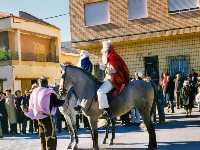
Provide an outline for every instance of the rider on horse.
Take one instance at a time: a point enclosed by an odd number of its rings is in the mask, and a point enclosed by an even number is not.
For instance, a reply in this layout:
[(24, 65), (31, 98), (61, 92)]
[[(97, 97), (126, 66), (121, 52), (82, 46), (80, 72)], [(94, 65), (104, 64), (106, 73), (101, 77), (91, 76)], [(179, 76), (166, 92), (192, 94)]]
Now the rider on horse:
[(102, 43), (103, 47), (101, 51), (102, 55), (102, 63), (100, 66), (102, 70), (105, 70), (106, 76), (104, 80), (104, 82), (100, 87), (97, 92), (99, 105), (99, 110), (100, 108), (103, 112), (103, 115), (109, 117), (111, 117), (111, 113), (108, 102), (107, 95), (110, 91), (114, 89), (114, 91), (111, 95), (115, 96), (121, 92), (124, 87), (129, 81), (129, 73), (128, 68), (126, 64), (122, 58), (118, 55), (114, 49), (110, 40), (107, 41), (103, 41)]

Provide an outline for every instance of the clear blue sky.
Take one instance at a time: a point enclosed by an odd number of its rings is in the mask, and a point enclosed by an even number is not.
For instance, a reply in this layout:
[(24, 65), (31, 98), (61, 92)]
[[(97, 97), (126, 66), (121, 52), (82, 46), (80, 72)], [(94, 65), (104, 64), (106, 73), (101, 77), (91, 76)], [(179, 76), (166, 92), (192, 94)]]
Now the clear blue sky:
[(61, 37), (62, 41), (68, 41), (71, 39), (70, 32), (69, 10), (68, 4), (69, 6), (69, 0), (0, 0), (0, 11), (4, 12), (8, 12), (18, 15), (18, 11), (22, 10), (23, 11), (27, 12), (41, 19), (44, 18), (54, 16), (61, 14), (67, 13), (67, 15), (52, 19), (44, 20), (50, 23), (55, 25), (61, 29)]

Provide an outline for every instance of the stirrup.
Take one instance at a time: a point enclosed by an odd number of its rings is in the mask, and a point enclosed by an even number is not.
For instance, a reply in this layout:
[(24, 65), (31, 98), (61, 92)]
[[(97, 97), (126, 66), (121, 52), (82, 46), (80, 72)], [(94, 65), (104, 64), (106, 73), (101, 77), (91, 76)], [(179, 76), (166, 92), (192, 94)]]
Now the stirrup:
[(109, 108), (105, 108), (104, 110), (103, 108), (102, 116), (106, 118), (111, 119), (113, 118), (112, 114)]

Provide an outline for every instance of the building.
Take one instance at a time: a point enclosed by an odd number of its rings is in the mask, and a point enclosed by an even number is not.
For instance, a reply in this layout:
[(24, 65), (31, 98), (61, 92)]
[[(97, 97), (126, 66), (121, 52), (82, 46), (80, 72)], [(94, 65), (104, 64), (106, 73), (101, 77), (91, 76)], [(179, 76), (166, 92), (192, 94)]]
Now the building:
[(14, 90), (27, 90), (31, 88), (31, 84), (35, 82), (37, 79), (43, 75), (49, 78), (50, 84), (53, 84), (59, 80), (60, 76), (59, 65), (60, 47), (60, 29), (37, 18), (29, 14), (24, 12), (20, 12), (19, 17), (8, 13), (0, 13), (0, 87), (2, 91), (8, 88)]
[(147, 74), (150, 74), (153, 79), (158, 80), (162, 72), (168, 71), (171, 75), (175, 75), (177, 73), (187, 74), (193, 71), (200, 71), (200, 8), (200, 4), (199, 0), (129, 0), (72, 0), (70, 3), (71, 27), (72, 40), (73, 46), (77, 48), (90, 50), (96, 57), (93, 57), (92, 61), (97, 64), (99, 62), (99, 58), (102, 40), (111, 39), (114, 43), (114, 47), (125, 60), (128, 65), (131, 75), (133, 76), (135, 71), (143, 71)]
[(60, 63), (62, 64), (66, 62), (69, 62), (73, 64), (74, 65), (78, 65), (80, 57), (80, 52), (77, 50), (71, 47), (71, 42), (62, 42), (61, 45), (61, 50)]

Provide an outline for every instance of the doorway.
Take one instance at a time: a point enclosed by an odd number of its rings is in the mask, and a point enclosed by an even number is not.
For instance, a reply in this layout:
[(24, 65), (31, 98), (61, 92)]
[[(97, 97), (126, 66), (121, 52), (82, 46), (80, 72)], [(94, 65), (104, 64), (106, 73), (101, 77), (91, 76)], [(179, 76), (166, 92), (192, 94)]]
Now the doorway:
[(169, 72), (171, 76), (175, 77), (176, 74), (181, 74), (183, 76), (187, 76), (187, 75), (189, 72), (189, 57), (185, 56), (171, 56), (169, 57), (168, 58)]
[(152, 56), (148, 57), (144, 57), (145, 74), (145, 75), (149, 75), (153, 81), (157, 84), (159, 83), (159, 67), (158, 56)]

